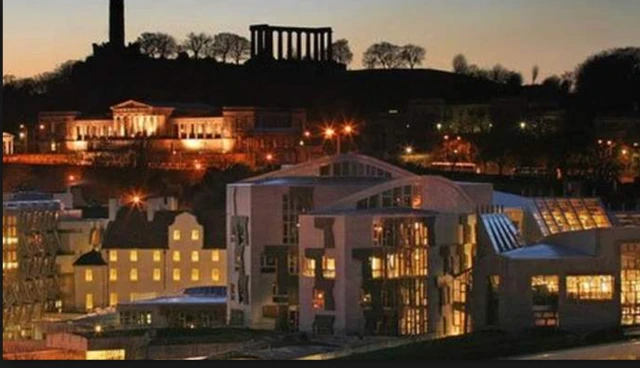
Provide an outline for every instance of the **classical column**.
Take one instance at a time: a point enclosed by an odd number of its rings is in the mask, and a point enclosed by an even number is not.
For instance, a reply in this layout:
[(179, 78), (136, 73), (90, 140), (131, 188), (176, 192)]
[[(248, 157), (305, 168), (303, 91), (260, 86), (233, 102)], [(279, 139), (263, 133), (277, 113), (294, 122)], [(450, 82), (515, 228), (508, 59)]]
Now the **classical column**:
[(314, 32), (314, 59), (315, 61), (319, 61), (320, 59), (320, 39), (318, 31)]
[(324, 61), (326, 58), (326, 34), (323, 30), (319, 32), (320, 36), (320, 61)]
[(333, 44), (333, 31), (331, 30), (329, 31), (328, 32), (328, 61), (333, 61), (333, 50), (332, 46)]
[(293, 41), (292, 37), (293, 33), (291, 30), (288, 30), (287, 33), (287, 60), (292, 60), (293, 58)]
[(311, 58), (311, 35), (309, 31), (305, 31), (306, 41), (306, 58), (310, 60)]
[(273, 59), (274, 57), (273, 37), (273, 30), (269, 28), (266, 32), (267, 42), (266, 41), (267, 47), (267, 54), (269, 59)]
[(297, 43), (297, 60), (301, 60), (302, 58), (302, 32), (300, 31), (296, 31)]
[(278, 40), (278, 60), (282, 60), (283, 58), (283, 43), (282, 32), (281, 30), (277, 30)]
[(251, 36), (251, 58), (254, 58), (255, 56), (256, 39), (255, 38), (255, 30), (253, 29), (250, 30)]

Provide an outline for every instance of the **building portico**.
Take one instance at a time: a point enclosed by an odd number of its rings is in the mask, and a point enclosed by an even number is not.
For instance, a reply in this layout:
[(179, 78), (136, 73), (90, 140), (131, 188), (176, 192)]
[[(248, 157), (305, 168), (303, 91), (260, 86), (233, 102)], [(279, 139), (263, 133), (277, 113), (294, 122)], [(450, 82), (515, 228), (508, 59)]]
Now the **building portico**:
[(15, 154), (14, 153), (14, 139), (15, 137), (11, 134), (7, 133), (3, 133), (3, 155), (7, 156)]
[[(312, 28), (290, 27), (263, 25), (255, 25), (250, 27), (251, 37), (251, 58), (283, 60), (307, 60), (321, 62), (327, 62), (333, 60), (332, 50), (331, 46), (333, 42), (333, 29), (328, 27), (322, 28)], [(274, 48), (274, 37), (276, 40), (276, 44)]]

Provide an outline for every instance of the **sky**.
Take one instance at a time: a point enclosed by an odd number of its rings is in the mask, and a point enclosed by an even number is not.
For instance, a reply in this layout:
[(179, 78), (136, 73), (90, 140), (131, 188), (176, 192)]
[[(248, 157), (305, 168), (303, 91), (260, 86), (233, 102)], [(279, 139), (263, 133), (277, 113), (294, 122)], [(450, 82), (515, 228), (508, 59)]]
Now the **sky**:
[[(355, 55), (351, 69), (361, 69), (362, 53), (374, 42), (387, 41), (400, 45), (412, 43), (426, 47), (427, 53), (424, 67), (450, 71), (452, 58), (459, 53), (465, 54), (469, 62), (484, 67), (489, 67), (498, 63), (523, 73), (525, 80), (530, 80), (533, 65), (539, 65), (541, 78), (571, 70), (589, 56), (602, 50), (617, 47), (640, 46), (640, 0), (125, 0), (127, 41), (133, 42), (141, 32), (160, 31), (169, 33), (181, 40), (191, 31), (208, 33), (233, 32), (249, 38), (249, 24), (263, 24), (301, 26), (329, 26), (334, 28), (334, 39), (347, 38)], [(3, 74), (25, 77), (52, 70), (64, 61), (83, 59), (92, 52), (92, 43), (102, 43), (108, 39), (108, 0), (3, 0)]]

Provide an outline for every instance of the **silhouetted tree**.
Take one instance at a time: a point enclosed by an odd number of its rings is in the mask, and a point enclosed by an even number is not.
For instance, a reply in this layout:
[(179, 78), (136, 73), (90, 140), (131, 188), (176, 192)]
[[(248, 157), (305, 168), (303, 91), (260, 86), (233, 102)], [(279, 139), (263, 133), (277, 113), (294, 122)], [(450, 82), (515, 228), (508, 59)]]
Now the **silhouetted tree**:
[(3, 87), (7, 86), (11, 86), (15, 85), (18, 79), (13, 75), (3, 75)]
[(626, 110), (637, 109), (640, 104), (640, 47), (627, 47), (604, 51), (590, 57), (576, 69), (576, 92), (586, 104), (595, 108), (614, 109), (622, 109)]
[(237, 36), (232, 43), (231, 52), (231, 58), (236, 62), (234, 63), (239, 64), (243, 61), (246, 60), (250, 57), (251, 45), (249, 40), (241, 36)]
[(363, 59), (363, 63), (367, 69), (374, 69), (378, 67), (381, 67), (385, 69), (392, 69), (401, 67), (404, 65), (404, 61), (401, 56), (402, 47), (386, 42), (382, 42), (370, 46), (364, 54)]
[(535, 65), (532, 70), (532, 84), (536, 84), (536, 82), (539, 76), (540, 70), (540, 69), (538, 65)]
[(452, 62), (454, 72), (460, 74), (468, 74), (470, 70), (469, 71), (470, 68), (466, 58), (463, 54), (459, 54), (454, 57), (454, 58)]
[(426, 51), (423, 47), (410, 44), (402, 47), (400, 53), (400, 57), (402, 61), (412, 69), (413, 69), (418, 65), (422, 65), (423, 62), (426, 56)]
[(215, 55), (221, 62), (226, 63), (228, 59), (233, 59), (238, 63), (244, 58), (250, 49), (250, 44), (248, 40), (236, 34), (230, 33), (221, 33), (216, 35), (215, 34), (213, 47)]
[(337, 62), (345, 65), (349, 65), (352, 61), (354, 56), (350, 48), (348, 40), (344, 39), (340, 39), (333, 43), (331, 47), (332, 47), (333, 59)]
[(153, 58), (165, 59), (174, 57), (177, 53), (179, 49), (178, 44), (175, 38), (169, 34), (158, 32), (154, 33), (144, 32), (136, 41), (140, 46), (140, 52)]
[(192, 32), (187, 35), (187, 39), (183, 41), (181, 45), (181, 49), (187, 52), (195, 59), (199, 59), (202, 57), (209, 56), (206, 54), (210, 53), (214, 41), (212, 36), (202, 33), (196, 34)]
[(562, 81), (561, 80), (557, 75), (553, 75), (543, 80), (542, 85), (544, 87), (550, 91), (559, 92), (560, 92), (561, 88)]

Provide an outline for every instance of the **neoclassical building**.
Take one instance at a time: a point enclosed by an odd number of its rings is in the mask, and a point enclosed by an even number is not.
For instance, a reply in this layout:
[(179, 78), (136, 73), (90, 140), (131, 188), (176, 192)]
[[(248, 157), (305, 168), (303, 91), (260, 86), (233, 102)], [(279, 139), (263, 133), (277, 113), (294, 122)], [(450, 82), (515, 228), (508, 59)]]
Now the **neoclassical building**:
[(3, 132), (3, 155), (6, 156), (13, 155), (14, 153), (14, 138), (15, 138), (12, 134)]
[(143, 102), (134, 100), (130, 100), (111, 107), (108, 113), (101, 115), (90, 115), (75, 111), (43, 112), (39, 114), (39, 126), (37, 130), (37, 137), (39, 153), (103, 151), (113, 151), (133, 146), (144, 138), (153, 153), (216, 153), (220, 154), (237, 153), (264, 155), (270, 153), (284, 163), (295, 162), (301, 148), (300, 144), (306, 124), (306, 111), (302, 109), (286, 109), (247, 107), (228, 107), (218, 108), (202, 104)]

